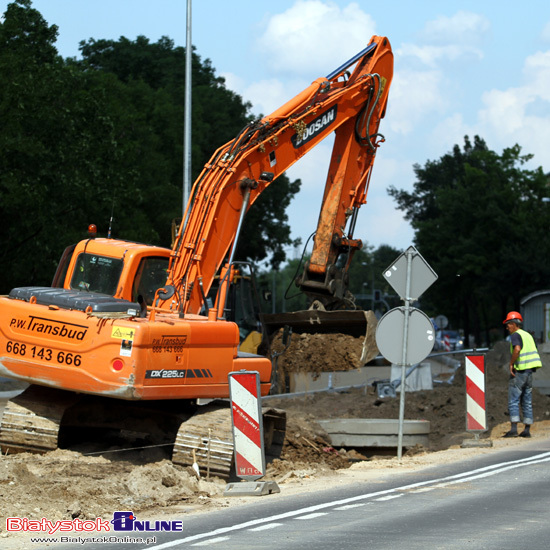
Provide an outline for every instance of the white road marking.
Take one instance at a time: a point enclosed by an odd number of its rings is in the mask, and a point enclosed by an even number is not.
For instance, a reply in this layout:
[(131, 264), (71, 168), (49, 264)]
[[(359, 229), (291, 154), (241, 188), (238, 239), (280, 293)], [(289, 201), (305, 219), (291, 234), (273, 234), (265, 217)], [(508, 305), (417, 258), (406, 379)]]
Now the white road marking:
[(213, 544), (216, 544), (220, 542), (225, 542), (223, 541), (229, 540), (230, 537), (225, 536), (227, 537), (219, 537), (211, 539), (206, 540), (198, 543), (193, 544), (192, 546), (209, 546)]
[(366, 505), (368, 503), (359, 503), (355, 504), (351, 504), (342, 506), (335, 508), (335, 510), (343, 511), (346, 510), (361, 507)]
[(403, 493), (400, 494), (390, 495), (375, 499), (377, 501), (386, 501), (402, 497), (403, 495)]
[(317, 511), (353, 503), (369, 499), (373, 499), (422, 487), (431, 486), (439, 488), (458, 483), (463, 483), (482, 478), (489, 477), (510, 470), (532, 464), (536, 464), (550, 461), (550, 451), (530, 457), (513, 461), (496, 464), (450, 476), (439, 478), (375, 492), (324, 503), (267, 517), (233, 525), (175, 540), (149, 547), (148, 550), (163, 550), (187, 544), (194, 541), (245, 529), (270, 523), (279, 520), (300, 516), (306, 513), (313, 513)]
[(284, 525), (281, 523), (273, 522), (275, 523), (271, 523), (254, 528), (249, 529), (249, 531), (254, 531), (252, 532), (268, 530), (280, 526)]
[(302, 516), (297, 517), (294, 519), (301, 520), (307, 520), (312, 519), (326, 515), (327, 515), (327, 512), (319, 512), (317, 513), (313, 513)]
[(414, 494), (416, 493), (420, 493), (429, 492), (433, 490), (434, 490), (435, 487), (426, 487), (417, 489), (409, 492)]

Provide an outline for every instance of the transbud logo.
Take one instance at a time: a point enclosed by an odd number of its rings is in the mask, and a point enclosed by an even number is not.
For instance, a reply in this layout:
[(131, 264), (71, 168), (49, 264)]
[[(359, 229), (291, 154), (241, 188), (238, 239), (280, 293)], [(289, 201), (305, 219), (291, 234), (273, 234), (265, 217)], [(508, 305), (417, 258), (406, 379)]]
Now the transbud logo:
[(113, 519), (111, 522), (114, 531), (182, 531), (183, 529), (182, 521), (166, 521), (152, 520), (138, 521), (136, 517), (132, 511), (116, 511), (113, 515)]
[(60, 532), (70, 532), (116, 531), (131, 532), (178, 531), (183, 531), (183, 526), (182, 521), (178, 520), (174, 521), (152, 520), (138, 521), (136, 517), (132, 511), (117, 511), (113, 513), (113, 518), (110, 522), (97, 517), (95, 520), (81, 520), (77, 518), (70, 520), (60, 520), (54, 521), (44, 518), (40, 520), (31, 520), (27, 518), (10, 517), (6, 519), (6, 530), (10, 532), (24, 531), (27, 532), (44, 532), (50, 535)]

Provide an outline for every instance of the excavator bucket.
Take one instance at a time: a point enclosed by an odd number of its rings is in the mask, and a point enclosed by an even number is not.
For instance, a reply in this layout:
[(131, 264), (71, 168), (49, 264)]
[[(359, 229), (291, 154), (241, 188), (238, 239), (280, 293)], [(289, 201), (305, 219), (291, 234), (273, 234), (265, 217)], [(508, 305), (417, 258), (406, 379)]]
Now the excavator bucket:
[[(291, 330), (294, 338), (298, 335), (305, 334), (340, 334), (362, 339), (361, 355), (355, 367), (363, 366), (380, 354), (375, 339), (377, 319), (373, 311), (353, 310), (339, 310), (327, 311), (316, 309), (305, 310), (287, 313), (263, 314), (262, 318), (270, 341), (273, 341), (281, 329)], [(316, 351), (322, 356), (327, 351), (321, 344)], [(316, 371), (315, 359), (313, 358), (310, 366), (312, 371)], [(278, 356), (285, 352), (275, 351), (273, 355), (276, 362)], [(280, 388), (280, 381), (274, 381), (273, 385)], [(274, 365), (274, 373), (278, 366)], [(306, 371), (308, 366), (304, 365)]]

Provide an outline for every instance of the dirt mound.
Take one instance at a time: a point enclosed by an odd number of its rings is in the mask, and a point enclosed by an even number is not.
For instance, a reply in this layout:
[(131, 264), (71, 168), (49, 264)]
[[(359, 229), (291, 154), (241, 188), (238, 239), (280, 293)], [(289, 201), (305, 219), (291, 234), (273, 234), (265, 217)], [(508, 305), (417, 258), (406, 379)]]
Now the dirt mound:
[(10, 456), (3, 456), (0, 460), (0, 517), (25, 517), (33, 519), (47, 518), (52, 520), (78, 518), (82, 520), (111, 517), (114, 510), (127, 510), (141, 511), (151, 509), (159, 510), (179, 504), (196, 502), (203, 498), (218, 496), (222, 493), (220, 483), (198, 480), (188, 469), (177, 467), (167, 459), (137, 466), (135, 462), (112, 460), (102, 457), (85, 456), (77, 452), (59, 449), (42, 455), (23, 453)]
[[(306, 372), (315, 373), (331, 371), (344, 371), (358, 368), (362, 366), (360, 362), (364, 338), (339, 333), (331, 334), (310, 334), (304, 333), (292, 335), (288, 349), (278, 359), (279, 372), (283, 373), (298, 372)], [(282, 330), (274, 338), (274, 349), (283, 349), (282, 340)]]

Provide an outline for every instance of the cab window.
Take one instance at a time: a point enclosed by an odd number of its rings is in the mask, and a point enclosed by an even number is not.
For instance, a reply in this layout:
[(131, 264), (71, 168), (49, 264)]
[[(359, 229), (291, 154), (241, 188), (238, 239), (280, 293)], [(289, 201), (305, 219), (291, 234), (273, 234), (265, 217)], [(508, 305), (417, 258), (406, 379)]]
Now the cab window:
[(142, 259), (135, 276), (132, 293), (132, 297), (133, 301), (140, 301), (138, 297), (142, 296), (144, 304), (151, 306), (157, 289), (164, 287), (167, 281), (167, 275), (169, 258), (163, 257), (150, 257)]
[(116, 295), (117, 287), (124, 262), (120, 259), (102, 256), (86, 253), (81, 253), (77, 259), (74, 272), (71, 281), (70, 288), (78, 290), (104, 294), (112, 296)]

